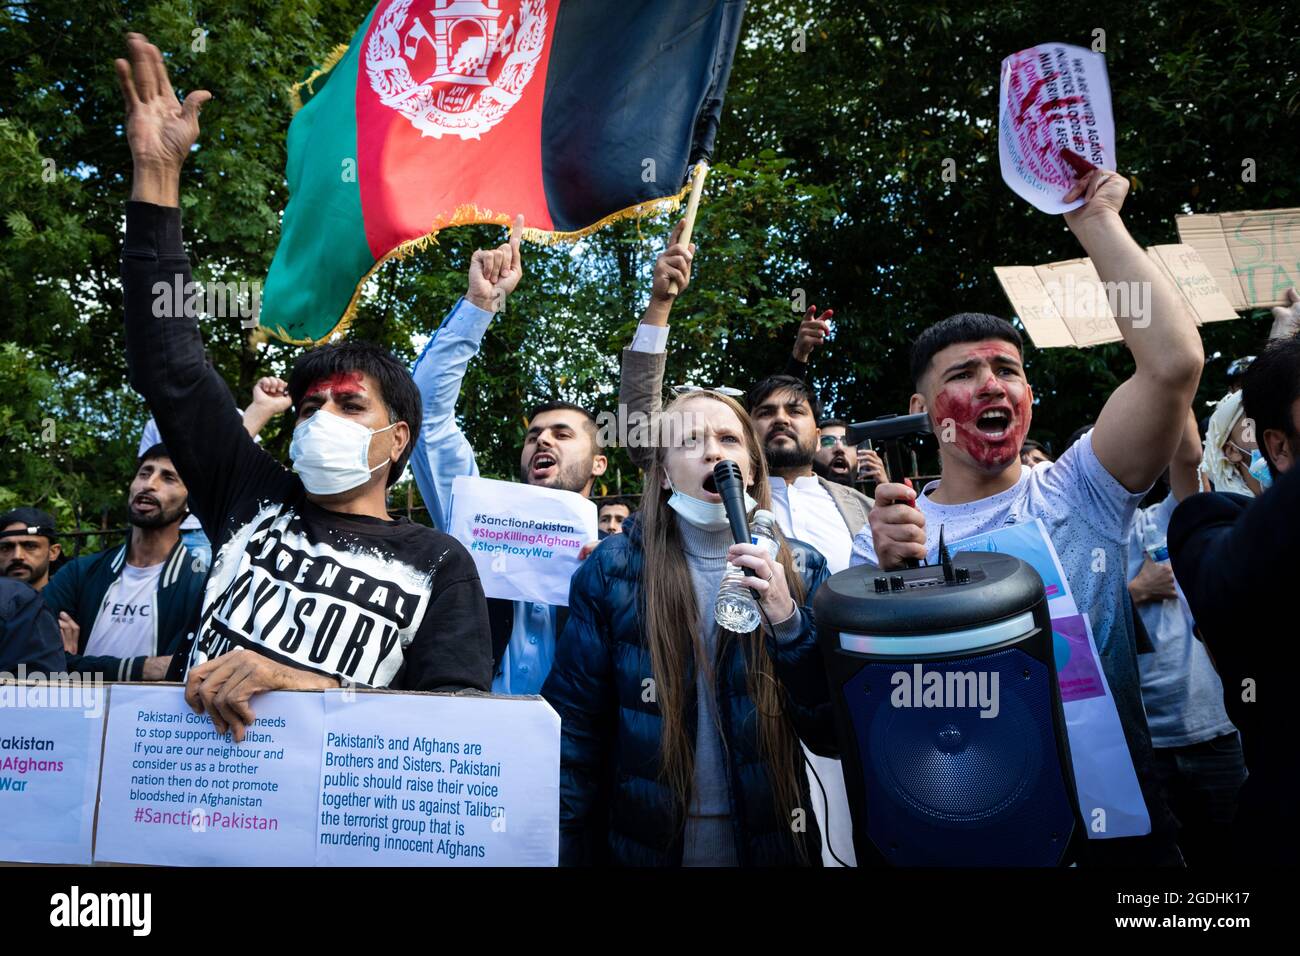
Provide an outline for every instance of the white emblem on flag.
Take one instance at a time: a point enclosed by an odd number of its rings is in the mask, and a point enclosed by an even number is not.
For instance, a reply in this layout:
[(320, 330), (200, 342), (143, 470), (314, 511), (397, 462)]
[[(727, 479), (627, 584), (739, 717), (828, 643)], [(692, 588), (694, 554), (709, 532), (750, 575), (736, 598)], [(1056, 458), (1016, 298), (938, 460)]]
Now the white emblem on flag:
[(546, 39), (547, 15), (544, 0), (521, 0), (517, 23), (512, 15), (501, 22), (500, 0), (435, 0), (433, 7), (407, 21), (412, 0), (393, 0), (382, 13), (365, 49), (365, 63), (371, 86), (383, 104), (401, 112), (423, 136), (459, 135), (463, 139), (478, 139), (496, 125), (517, 101), (533, 74)]

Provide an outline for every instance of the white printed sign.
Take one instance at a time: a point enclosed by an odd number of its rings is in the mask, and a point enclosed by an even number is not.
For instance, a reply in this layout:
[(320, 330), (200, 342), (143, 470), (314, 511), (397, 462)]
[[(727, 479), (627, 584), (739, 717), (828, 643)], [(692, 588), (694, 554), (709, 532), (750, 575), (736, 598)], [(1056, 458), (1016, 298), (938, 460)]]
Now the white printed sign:
[(106, 687), (73, 679), (63, 683), (0, 683), (0, 861), (88, 865), (91, 861), (95, 790), (98, 782)]
[(321, 754), (322, 772), (317, 865), (376, 866), (558, 866), (560, 719), (545, 701), (535, 698), (453, 697), (367, 693), (347, 702), (339, 692), (325, 694), (325, 730)]
[(312, 813), (318, 799), (323, 710), (320, 693), (276, 692), (256, 696), (252, 703), (257, 718), (240, 745), (230, 735), (218, 735), (207, 713), (196, 714), (185, 704), (182, 687), (118, 685), (112, 689), (104, 748), (95, 860), (158, 865), (303, 866), (315, 862), (315, 821)]
[(486, 597), (567, 606), (570, 579), (578, 565), (578, 555), (584, 545), (598, 538), (597, 508), (593, 502), (575, 493), (513, 482), (461, 476), (454, 479), (448, 532), (471, 551)]
[[(207, 714), (193, 714), (177, 686), (115, 685), (108, 706), (95, 861), (160, 865), (329, 866), (557, 866), (559, 849), (560, 718), (545, 701), (536, 698), (407, 694), (391, 692), (272, 692), (253, 699), (257, 719), (241, 745), (216, 733)], [(83, 857), (59, 861), (89, 863), (95, 773), (91, 773), (88, 790), (66, 799), (65, 825), (85, 826)], [(10, 842), (0, 837), (0, 859), (27, 859), (7, 855)]]
[[(1040, 520), (1035, 519), (964, 539), (950, 546), (950, 551), (990, 551), (1010, 554), (1032, 565), (1044, 582), (1053, 633), (1053, 645), (1078, 801), (1089, 839), (1105, 839), (1145, 835), (1152, 831), (1149, 816), (1114, 700), (1095, 645), (1088, 616), (1078, 610), (1055, 547)], [(1099, 809), (1106, 811), (1104, 828), (1093, 827), (1094, 812)]]
[(1004, 59), (1000, 70), (999, 151), (1002, 176), (1012, 190), (1042, 211), (1056, 215), (1082, 206), (1082, 198), (1066, 204), (1060, 200), (1090, 166), (1116, 169), (1115, 139), (1110, 93), (1104, 57), (1083, 48), (1059, 43), (1049, 43), (1023, 50)]

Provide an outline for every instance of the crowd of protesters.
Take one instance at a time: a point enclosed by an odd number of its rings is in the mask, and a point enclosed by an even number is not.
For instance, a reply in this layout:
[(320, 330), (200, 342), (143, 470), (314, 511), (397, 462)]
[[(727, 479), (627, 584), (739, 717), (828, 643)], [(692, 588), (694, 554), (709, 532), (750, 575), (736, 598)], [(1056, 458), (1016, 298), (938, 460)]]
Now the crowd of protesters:
[[(381, 347), (350, 340), (303, 351), (285, 379), (261, 378), (243, 412), (207, 358), (194, 316), (159, 316), (151, 290), (190, 282), (180, 211), (181, 165), (198, 135), (203, 91), (177, 102), (157, 48), (132, 34), (128, 59), (117, 61), (135, 170), (121, 256), (129, 379), (151, 408), (126, 496), (131, 531), (123, 545), (62, 563), (56, 519), (34, 506), (0, 515), (0, 671), (96, 674), (113, 681), (183, 681), (188, 703), (239, 741), (254, 721), (256, 695), (275, 690), (357, 686), (544, 696), (562, 717), (561, 862), (673, 866), (852, 863), (851, 831), (812, 600), (828, 576), (862, 563), (889, 570), (937, 558), (941, 525), (950, 541), (1022, 521), (1041, 520), (1093, 635), (1152, 825), (1148, 836), (1087, 842), (1080, 864), (1208, 865), (1246, 859), (1294, 863), (1295, 745), (1287, 745), (1280, 684), (1295, 658), (1284, 582), (1294, 576), (1300, 511), (1300, 295), (1290, 289), (1267, 341), (1202, 425), (1191, 411), (1205, 360), (1194, 316), (1123, 225), (1128, 180), (1111, 170), (1084, 173), (1070, 196), (1086, 202), (1063, 218), (1105, 282), (1144, 283), (1151, 291), (1151, 322), (1116, 316), (1136, 369), (1106, 400), (1096, 420), (1058, 450), (1029, 438), (1035, 400), (1019, 331), (998, 316), (960, 311), (926, 328), (912, 344), (910, 413), (927, 413), (939, 441), (940, 476), (918, 488), (823, 410), (809, 371), (832, 314), (809, 308), (785, 365), (756, 381), (664, 390), (672, 306), (691, 281), (695, 245), (682, 244), (680, 223), (655, 263), (647, 308), (621, 360), (620, 411), (648, 425), (627, 450), (644, 474), (642, 497), (601, 500), (598, 539), (584, 548), (567, 606), (486, 598), (469, 551), (446, 532), (455, 478), (478, 475), (477, 457), (456, 419), (461, 382), (503, 304), (525, 276), (518, 221), (505, 244), (473, 254), (466, 287), (410, 370)], [(590, 498), (608, 463), (592, 409), (551, 400), (528, 410), (519, 481)], [(734, 544), (712, 472), (725, 459), (740, 467), (751, 508), (773, 512), (781, 539), (775, 557), (757, 544)], [(714, 619), (714, 598), (728, 566), (745, 567), (764, 622), (750, 634), (726, 632)], [(409, 463), (434, 527), (390, 515), (387, 494)], [(257, 431), (278, 413), (292, 415), (291, 469), (259, 447)], [(818, 819), (801, 831), (787, 822), (810, 798)], [(654, 422), (689, 422), (671, 436)], [(1096, 550), (1113, 556), (1097, 574)]]

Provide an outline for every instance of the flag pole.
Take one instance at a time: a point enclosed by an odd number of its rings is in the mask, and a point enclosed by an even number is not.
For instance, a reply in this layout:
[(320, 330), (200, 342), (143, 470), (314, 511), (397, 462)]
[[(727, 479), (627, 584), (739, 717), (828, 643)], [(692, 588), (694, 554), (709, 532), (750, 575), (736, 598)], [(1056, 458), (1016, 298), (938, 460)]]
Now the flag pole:
[[(685, 218), (685, 225), (679, 243), (689, 248), (704, 181), (708, 171), (708, 163), (700, 159), (694, 166), (692, 188), (689, 196)], [(675, 280), (670, 282), (669, 292), (673, 295), (679, 294)]]

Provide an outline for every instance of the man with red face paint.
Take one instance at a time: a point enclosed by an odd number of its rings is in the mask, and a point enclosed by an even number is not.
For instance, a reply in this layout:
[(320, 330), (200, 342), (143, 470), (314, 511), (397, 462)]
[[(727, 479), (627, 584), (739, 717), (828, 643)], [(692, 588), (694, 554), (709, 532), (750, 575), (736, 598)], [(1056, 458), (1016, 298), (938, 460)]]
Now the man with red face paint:
[(297, 419), (290, 451), (292, 473), (257, 445), (235, 412), (233, 399), (217, 373), (206, 364), (196, 315), (160, 307), (156, 288), (188, 287), (192, 274), (181, 236), (180, 169), (197, 139), (199, 109), (211, 94), (193, 90), (182, 104), (172, 89), (160, 51), (139, 34), (128, 34), (128, 55), (115, 64), (126, 106), (125, 130), (135, 166), (121, 261), (129, 380), (146, 401), (189, 494), (189, 503), (213, 545), (213, 560), (189, 657), (185, 698), (197, 714), (206, 710), (218, 731), (241, 741), (255, 716), (250, 700), (262, 692), (284, 689), (325, 689), (346, 684), (416, 690), (488, 690), (491, 668), (487, 608), (475, 565), (464, 547), (446, 534), (387, 514), (387, 492), (404, 468), (421, 421), (419, 394), (405, 366), (384, 348), (357, 340), (327, 345), (300, 354), (289, 375), (288, 388)]
[(1033, 393), (1024, 371), (1022, 338), (1012, 325), (994, 316), (966, 313), (952, 316), (925, 330), (914, 345), (911, 366), (915, 389), (909, 411), (928, 412), (939, 443), (942, 477), (919, 492), (898, 483), (880, 485), (867, 528), (854, 540), (854, 561), (894, 570), (909, 560), (936, 560), (940, 527), (948, 543), (1018, 522), (1041, 520), (1057, 552), (1080, 611), (1088, 614), (1153, 826), (1150, 836), (1086, 841), (1084, 861), (1180, 863), (1173, 840), (1174, 826), (1153, 774), (1151, 742), (1141, 699), (1131, 614), (1126, 600), (1128, 532), (1138, 503), (1171, 460), (1203, 366), (1203, 352), (1195, 321), (1177, 292), (1128, 233), (1119, 214), (1130, 184), (1115, 172), (1098, 169), (1086, 173), (1064, 199), (1085, 198), (1085, 204), (1064, 216), (1105, 283), (1124, 283), (1141, 294), (1124, 297), (1134, 308), (1115, 316), (1137, 369), (1108, 399), (1094, 428), (1054, 462), (1029, 469), (1019, 457), (1032, 417)]

